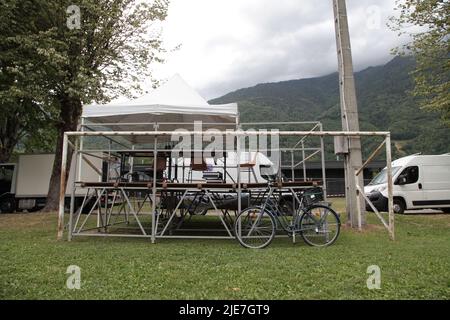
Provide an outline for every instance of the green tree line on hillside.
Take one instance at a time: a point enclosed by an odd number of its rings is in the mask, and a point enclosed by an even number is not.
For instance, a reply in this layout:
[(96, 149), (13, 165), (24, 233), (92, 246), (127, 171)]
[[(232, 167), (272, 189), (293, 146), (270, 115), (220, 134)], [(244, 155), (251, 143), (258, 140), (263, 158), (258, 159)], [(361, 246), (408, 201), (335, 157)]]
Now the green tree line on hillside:
[[(383, 66), (370, 67), (355, 73), (355, 77), (361, 130), (382, 131), (388, 130), (392, 133), (394, 156), (398, 157), (417, 152), (436, 154), (450, 152), (450, 129), (439, 119), (440, 113), (422, 109), (417, 97), (412, 96), (411, 92), (414, 88), (414, 80), (411, 74), (415, 70), (416, 64), (414, 57), (402, 57), (398, 56)], [(261, 84), (248, 88), (241, 89), (211, 101), (211, 103), (219, 103), (238, 102), (242, 122), (275, 121), (322, 121), (325, 130), (341, 130), (339, 99), (338, 76), (336, 72), (322, 77)], [(378, 140), (365, 137), (362, 141), (366, 157), (375, 146)], [(327, 158), (333, 159), (332, 141), (328, 138)], [(288, 129), (297, 129), (294, 125)]]

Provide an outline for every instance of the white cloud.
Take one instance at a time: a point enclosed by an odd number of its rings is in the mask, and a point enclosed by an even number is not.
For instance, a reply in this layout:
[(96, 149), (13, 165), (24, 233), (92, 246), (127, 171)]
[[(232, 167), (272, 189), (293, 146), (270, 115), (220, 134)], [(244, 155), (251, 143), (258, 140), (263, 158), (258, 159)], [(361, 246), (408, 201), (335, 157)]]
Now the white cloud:
[[(206, 98), (210, 99), (240, 88), (254, 85), (258, 83), (324, 75), (337, 70), (332, 0), (229, 0), (225, 1), (213, 0), (172, 0), (164, 30), (164, 38), (169, 48), (181, 43), (181, 49), (168, 55), (167, 63), (157, 68), (155, 73), (157, 77), (166, 78), (175, 73), (179, 73)], [(347, 4), (354, 62), (356, 70), (386, 62), (391, 59), (390, 49), (401, 43), (396, 33), (389, 30), (386, 24), (390, 15), (394, 14), (395, 0), (347, 0)]]

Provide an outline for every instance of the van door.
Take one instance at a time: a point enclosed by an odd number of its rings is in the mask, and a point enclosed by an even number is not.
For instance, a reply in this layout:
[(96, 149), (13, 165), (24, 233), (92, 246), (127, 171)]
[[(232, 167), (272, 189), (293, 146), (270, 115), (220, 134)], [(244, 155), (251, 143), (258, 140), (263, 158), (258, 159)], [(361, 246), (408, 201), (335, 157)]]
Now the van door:
[(15, 192), (14, 187), (14, 179), (15, 165), (13, 164), (1, 164), (0, 167), (0, 197), (7, 194), (13, 193)]
[(14, 196), (15, 190), (15, 164), (0, 164), (0, 212), (4, 212), (9, 213), (15, 211), (15, 200)]
[(409, 166), (405, 167), (398, 177), (395, 182), (396, 187), (395, 190), (395, 196), (401, 197), (405, 200), (407, 209), (420, 207), (425, 199), (425, 194), (423, 188), (422, 178), (422, 174), (419, 166)]
[(433, 208), (450, 207), (450, 166), (436, 165), (422, 165), (423, 179), (424, 201), (419, 204), (428, 208)]

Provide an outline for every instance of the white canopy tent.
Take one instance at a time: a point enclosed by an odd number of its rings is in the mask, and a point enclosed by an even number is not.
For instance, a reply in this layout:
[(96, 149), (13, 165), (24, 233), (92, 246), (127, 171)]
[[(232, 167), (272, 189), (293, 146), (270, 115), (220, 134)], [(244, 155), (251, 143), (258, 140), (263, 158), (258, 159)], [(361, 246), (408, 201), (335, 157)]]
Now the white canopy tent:
[(101, 130), (108, 129), (114, 131), (149, 131), (154, 130), (154, 124), (158, 125), (158, 130), (170, 131), (181, 128), (192, 130), (194, 121), (202, 121), (203, 128), (216, 128), (222, 130), (229, 128), (235, 128), (238, 121), (238, 109), (236, 103), (217, 105), (211, 105), (186, 83), (177, 73), (165, 83), (151, 92), (133, 100), (121, 103), (113, 103), (102, 105), (87, 105), (83, 106), (82, 120), (85, 125), (97, 124), (89, 128), (99, 131), (101, 126)]

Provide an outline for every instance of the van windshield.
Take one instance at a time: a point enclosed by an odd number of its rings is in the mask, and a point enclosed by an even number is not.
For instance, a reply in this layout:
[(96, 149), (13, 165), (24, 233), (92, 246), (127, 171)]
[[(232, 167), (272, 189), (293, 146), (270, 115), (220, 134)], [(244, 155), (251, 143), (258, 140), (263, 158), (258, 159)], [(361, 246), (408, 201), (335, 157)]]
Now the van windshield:
[(262, 178), (268, 181), (272, 181), (275, 180), (277, 173), (277, 171), (270, 165), (260, 165), (260, 173)]
[[(376, 175), (369, 184), (369, 185), (373, 185), (382, 184), (387, 182), (387, 168), (384, 168), (381, 172)], [(392, 176), (396, 176), (394, 175), (402, 168), (399, 166), (395, 166), (397, 167), (392, 167)]]

